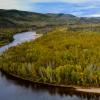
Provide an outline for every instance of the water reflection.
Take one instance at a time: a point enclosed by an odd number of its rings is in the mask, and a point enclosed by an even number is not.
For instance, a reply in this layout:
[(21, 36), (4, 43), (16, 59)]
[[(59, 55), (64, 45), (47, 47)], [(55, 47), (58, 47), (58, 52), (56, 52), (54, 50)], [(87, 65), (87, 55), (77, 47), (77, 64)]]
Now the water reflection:
[[(25, 97), (26, 98), (28, 98), (24, 100), (26, 100), (28, 99), (29, 100), (100, 100), (100, 96), (99, 94), (89, 93), (84, 93), (75, 91), (73, 88), (69, 89), (70, 88), (65, 88), (51, 87), (53, 86), (49, 87), (42, 84), (41, 85), (39, 84), (33, 83), (26, 81), (21, 80), (17, 78), (10, 76), (6, 74), (3, 74), (1, 71), (1, 77), (7, 81), (3, 83), (5, 84), (6, 82), (13, 85), (14, 86), (10, 87), (11, 91), (15, 92), (13, 91), (16, 90), (15, 95), (14, 93), (15, 97), (17, 96), (21, 97), (17, 100), (20, 100)], [(9, 100), (13, 100), (11, 99), (6, 99)], [(22, 95), (22, 97), (19, 96)]]

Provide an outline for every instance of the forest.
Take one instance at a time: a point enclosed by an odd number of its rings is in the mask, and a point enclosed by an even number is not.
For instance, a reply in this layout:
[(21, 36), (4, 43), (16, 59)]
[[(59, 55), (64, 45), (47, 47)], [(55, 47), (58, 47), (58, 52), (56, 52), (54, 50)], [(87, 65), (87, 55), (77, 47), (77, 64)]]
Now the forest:
[(61, 85), (72, 85), (88, 87), (100, 87), (100, 39), (100, 33), (97, 31), (81, 31), (83, 32), (70, 30), (67, 28), (56, 28), (39, 38), (34, 41), (24, 43), (15, 47), (12, 47), (5, 52), (1, 55), (0, 56), (0, 69), (6, 72), (11, 74), (16, 75), (22, 78), (29, 79), (34, 82), (38, 82), (54, 84)]

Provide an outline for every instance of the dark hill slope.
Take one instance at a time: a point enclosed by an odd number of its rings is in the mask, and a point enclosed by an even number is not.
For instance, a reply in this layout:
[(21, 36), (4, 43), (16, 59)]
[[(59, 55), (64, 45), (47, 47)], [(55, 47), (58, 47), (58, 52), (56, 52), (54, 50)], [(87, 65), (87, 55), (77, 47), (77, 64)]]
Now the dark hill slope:
[(77, 22), (78, 20), (79, 22), (79, 18), (69, 14), (43, 14), (31, 12), (24, 11), (12, 10), (5, 10), (1, 9), (0, 12), (0, 27), (16, 26), (17, 25), (34, 25), (38, 26), (51, 25), (68, 24), (66, 23), (72, 24)]

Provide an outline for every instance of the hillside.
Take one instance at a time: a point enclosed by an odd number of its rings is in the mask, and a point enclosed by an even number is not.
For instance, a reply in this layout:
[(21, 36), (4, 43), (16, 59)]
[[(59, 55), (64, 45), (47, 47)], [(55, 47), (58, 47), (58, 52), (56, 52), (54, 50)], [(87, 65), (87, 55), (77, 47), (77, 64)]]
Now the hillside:
[(0, 13), (0, 27), (11, 27), (23, 25), (24, 26), (38, 26), (53, 25), (58, 25), (67, 24), (65, 25), (69, 24), (73, 24), (77, 22), (77, 20), (78, 22), (80, 18), (77, 17), (69, 14), (43, 14), (31, 12), (24, 11), (12, 10), (2, 10), (1, 8)]
[(100, 23), (100, 19), (99, 17), (97, 18), (83, 18), (85, 17), (80, 18), (70, 14), (51, 14), (53, 13), (43, 14), (37, 13), (24, 11), (14, 10), (6, 10), (0, 9), (0, 27), (9, 27), (24, 26), (37, 26), (41, 27), (39, 26), (54, 25), (65, 25), (63, 24), (67, 25), (72, 24), (70, 25), (75, 24), (83, 24), (81, 23), (85, 24), (92, 23), (92, 24), (97, 23), (95, 24)]
[(0, 10), (0, 20), (1, 18), (0, 22), (0, 26), (3, 27), (7, 27), (8, 26), (9, 27), (15, 25), (16, 26), (21, 25), (25, 26), (30, 25), (36, 25), (36, 21), (38, 23), (39, 22), (45, 20), (43, 19), (47, 20), (48, 18), (48, 16), (41, 14), (28, 12), (24, 11), (12, 10)]

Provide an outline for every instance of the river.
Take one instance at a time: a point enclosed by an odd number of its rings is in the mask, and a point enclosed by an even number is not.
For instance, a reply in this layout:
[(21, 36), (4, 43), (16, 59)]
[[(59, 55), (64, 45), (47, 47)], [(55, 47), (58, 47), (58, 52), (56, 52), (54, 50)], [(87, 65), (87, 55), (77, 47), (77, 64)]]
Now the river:
[[(62, 88), (54, 87), (50, 87), (43, 85), (41, 85), (37, 84), (24, 81), (19, 79), (15, 79), (14, 77), (8, 75), (1, 72), (0, 73), (0, 100), (100, 100), (100, 94), (88, 93), (79, 92), (74, 90), (70, 88)], [(14, 41), (0, 48), (0, 53), (2, 53), (9, 48), (13, 46), (15, 46), (24, 42), (28, 41), (33, 40), (39, 37), (40, 36), (35, 33), (37, 32), (22, 32), (24, 33), (20, 33), (13, 36), (14, 40)]]

